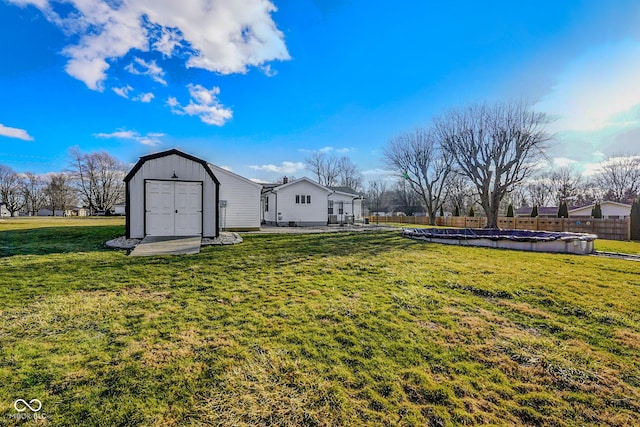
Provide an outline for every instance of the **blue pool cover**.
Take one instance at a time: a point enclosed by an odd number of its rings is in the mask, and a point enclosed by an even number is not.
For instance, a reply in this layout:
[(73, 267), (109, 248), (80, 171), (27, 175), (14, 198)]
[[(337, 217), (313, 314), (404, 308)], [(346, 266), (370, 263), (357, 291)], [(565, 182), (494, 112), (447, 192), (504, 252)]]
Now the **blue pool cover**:
[(413, 229), (402, 229), (402, 235), (406, 237), (419, 238), (461, 239), (478, 239), (524, 241), (537, 241), (537, 242), (560, 240), (577, 240), (592, 241), (597, 239), (597, 235), (581, 233), (519, 230), (482, 229), (458, 228), (415, 228)]

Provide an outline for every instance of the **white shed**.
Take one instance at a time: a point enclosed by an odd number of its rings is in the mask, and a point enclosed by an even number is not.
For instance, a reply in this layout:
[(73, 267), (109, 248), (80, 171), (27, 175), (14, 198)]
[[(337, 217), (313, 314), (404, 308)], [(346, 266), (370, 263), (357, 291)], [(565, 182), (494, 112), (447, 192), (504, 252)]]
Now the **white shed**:
[(220, 182), (219, 213), (219, 224), (221, 230), (240, 231), (254, 231), (260, 229), (261, 216), (260, 215), (260, 197), (262, 189), (262, 185), (215, 165), (208, 164)]
[(217, 237), (219, 233), (219, 218), (217, 210), (220, 191), (220, 183), (207, 162), (177, 150), (170, 150), (141, 157), (124, 179), (126, 187), (126, 238), (143, 238), (147, 236), (190, 236)]

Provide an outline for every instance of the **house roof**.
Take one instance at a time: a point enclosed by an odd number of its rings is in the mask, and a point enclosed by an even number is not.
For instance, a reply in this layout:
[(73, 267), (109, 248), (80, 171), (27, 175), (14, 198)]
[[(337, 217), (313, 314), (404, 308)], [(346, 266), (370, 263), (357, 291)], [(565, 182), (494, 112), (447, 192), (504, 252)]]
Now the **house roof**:
[(201, 164), (204, 168), (204, 169), (214, 182), (219, 185), (220, 183), (216, 177), (206, 161), (185, 153), (176, 149), (173, 149), (165, 151), (154, 153), (140, 157), (139, 161), (134, 166), (124, 179), (124, 182), (129, 182), (135, 175), (144, 164), (147, 161), (164, 157), (172, 155), (176, 155)]
[[(559, 208), (557, 207), (540, 206), (536, 209), (538, 209), (538, 216), (549, 216), (553, 215), (553, 216), (557, 215)], [(533, 207), (524, 206), (526, 207), (521, 207), (516, 210), (515, 214), (519, 216), (526, 216), (531, 214)]]
[(263, 185), (244, 177), (224, 168), (209, 163), (208, 165), (213, 169), (215, 169), (217, 173), (218, 172), (230, 175), (240, 180), (251, 184), (262, 189)]
[(306, 182), (322, 189), (328, 192), (331, 192), (332, 190), (306, 177), (303, 177), (289, 182), (285, 184), (277, 185), (270, 190), (273, 191), (277, 191), (284, 188), (295, 185), (302, 182)]
[(360, 197), (361, 195), (355, 190), (349, 187), (327, 187), (330, 189), (336, 192), (338, 192), (354, 196)]
[(301, 182), (306, 182), (322, 189), (330, 193), (334, 192), (344, 194), (353, 197), (357, 198), (361, 198), (361, 195), (356, 191), (348, 187), (327, 187), (320, 184), (307, 177), (303, 177), (284, 184), (263, 184), (263, 193), (271, 191), (277, 191), (286, 187), (295, 185)]

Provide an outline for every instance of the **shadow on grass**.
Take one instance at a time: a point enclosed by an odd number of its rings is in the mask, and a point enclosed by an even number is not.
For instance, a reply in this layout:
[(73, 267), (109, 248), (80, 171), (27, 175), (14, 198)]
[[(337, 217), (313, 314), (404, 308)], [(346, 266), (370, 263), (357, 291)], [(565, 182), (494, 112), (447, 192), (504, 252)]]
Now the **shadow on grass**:
[(107, 250), (104, 245), (106, 241), (124, 234), (124, 226), (117, 226), (65, 227), (50, 227), (0, 231), (0, 257), (5, 257), (17, 255), (44, 255), (57, 253), (84, 252)]

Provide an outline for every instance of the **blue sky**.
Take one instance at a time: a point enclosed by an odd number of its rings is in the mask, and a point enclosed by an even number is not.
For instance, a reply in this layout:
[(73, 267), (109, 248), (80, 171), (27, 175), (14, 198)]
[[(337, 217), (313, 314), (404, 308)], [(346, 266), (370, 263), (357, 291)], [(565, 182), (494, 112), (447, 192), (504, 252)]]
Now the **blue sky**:
[(525, 97), (556, 119), (549, 129), (556, 134), (549, 161), (554, 165), (572, 164), (589, 173), (604, 156), (623, 152), (640, 154), (640, 3), (633, 1), (483, 1), (273, 0), (107, 0), (0, 0), (0, 162), (20, 172), (53, 173), (66, 168), (68, 148), (76, 146), (83, 151), (105, 150), (127, 163), (133, 163), (142, 155), (175, 147), (251, 178), (270, 181), (285, 174), (299, 177), (310, 174), (303, 166), (305, 156), (316, 149), (349, 156), (362, 168), (365, 182), (384, 176), (383, 149), (391, 137), (424, 125), (443, 110), (473, 102)]

